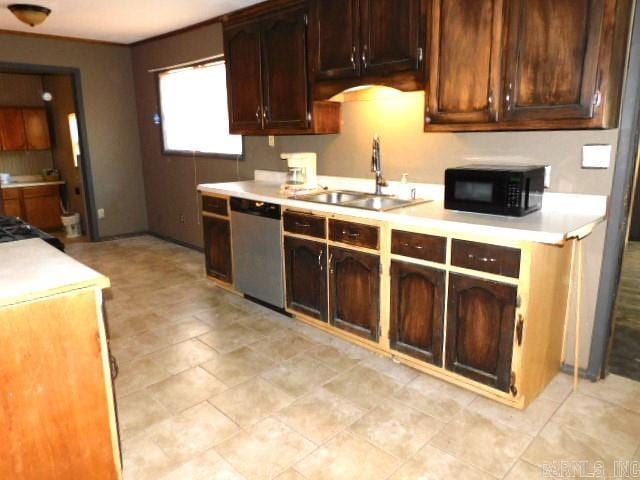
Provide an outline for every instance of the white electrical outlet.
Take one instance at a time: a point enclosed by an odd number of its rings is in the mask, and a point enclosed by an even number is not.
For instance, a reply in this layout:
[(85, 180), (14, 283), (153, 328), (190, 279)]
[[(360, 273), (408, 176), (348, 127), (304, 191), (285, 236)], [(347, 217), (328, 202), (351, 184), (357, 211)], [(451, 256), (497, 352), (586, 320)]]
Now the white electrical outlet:
[(612, 145), (584, 145), (582, 153), (582, 168), (603, 169), (609, 168), (611, 160), (612, 149)]
[(98, 218), (101, 219), (105, 218), (105, 210), (102, 208), (101, 208), (97, 210)]
[(268, 135), (268, 146), (270, 147), (274, 147), (275, 145), (275, 136), (270, 135), (269, 137)]
[(551, 165), (545, 166), (544, 184), (544, 188), (550, 188), (551, 184)]

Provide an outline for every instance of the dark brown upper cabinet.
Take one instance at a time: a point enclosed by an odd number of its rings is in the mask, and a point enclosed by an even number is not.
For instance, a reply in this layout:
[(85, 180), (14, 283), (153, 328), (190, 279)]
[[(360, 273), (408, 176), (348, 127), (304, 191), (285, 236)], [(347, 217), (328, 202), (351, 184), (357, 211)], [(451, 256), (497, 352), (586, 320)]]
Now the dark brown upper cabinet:
[(32, 107), (2, 107), (0, 110), (0, 149), (9, 151), (28, 150), (49, 150), (51, 147), (51, 143), (46, 110), (44, 108)]
[(469, 0), (432, 0), (428, 25), (430, 32), (429, 70), (426, 99), (425, 131), (464, 131), (616, 128), (618, 121), (622, 81), (626, 56), (631, 7), (630, 0), (475, 0), (471, 9)]
[(206, 216), (203, 219), (205, 259), (207, 274), (217, 279), (227, 283), (232, 283), (231, 241), (230, 232), (230, 223), (228, 220)]
[(261, 130), (263, 126), (262, 108), (263, 104), (262, 93), (261, 66), (260, 23), (250, 23), (239, 27), (227, 29), (224, 34), (225, 49), (230, 133), (241, 133), (245, 131)]
[(43, 108), (23, 108), (22, 111), (23, 118), (28, 150), (49, 150), (51, 147), (51, 142), (46, 110)]
[(421, 360), (440, 366), (442, 365), (445, 286), (445, 272), (432, 268), (403, 262), (391, 261), (391, 302), (389, 339), (391, 348)]
[(250, 20), (243, 17), (243, 21), (236, 23), (232, 20), (224, 24), (224, 42), (227, 70), (228, 102), (231, 133), (249, 135), (339, 133), (340, 104), (332, 102), (312, 102), (309, 79), (307, 47), (308, 39), (308, 16), (305, 8), (279, 10)]
[(315, 77), (317, 81), (324, 80), (352, 78), (360, 76), (360, 66), (359, 51), (360, 47), (359, 28), (360, 21), (358, 8), (359, 0), (314, 0), (312, 8), (312, 43), (316, 50), (315, 55)]
[(421, 89), (424, 84), (424, 0), (312, 0), (310, 37), (312, 74), (315, 81), (314, 94), (317, 99), (327, 99), (348, 88), (364, 84), (381, 84), (408, 91)]
[(591, 119), (601, 101), (601, 74), (598, 69), (604, 12), (604, 0), (511, 0), (510, 7), (506, 52), (505, 99), (505, 120), (530, 120)]
[(430, 66), (425, 99), (427, 125), (481, 123), (497, 121), (498, 113), (496, 103), (500, 97), (500, 73), (501, 69), (500, 42), (503, 19), (503, 0), (476, 0), (472, 2), (457, 0), (433, 0), (430, 15), (430, 50), (428, 60)]
[(449, 282), (445, 365), (447, 369), (469, 378), (505, 392), (511, 389), (511, 373), (517, 294), (517, 287), (505, 284), (458, 274), (450, 274)]
[(380, 304), (380, 257), (374, 255), (336, 247), (330, 247), (330, 258), (329, 263), (330, 273), (329, 278), (330, 300), (330, 324), (364, 338), (377, 341), (379, 337)]
[(286, 299), (288, 309), (294, 310), (323, 321), (327, 321), (327, 246), (323, 243), (286, 236), (284, 240)]

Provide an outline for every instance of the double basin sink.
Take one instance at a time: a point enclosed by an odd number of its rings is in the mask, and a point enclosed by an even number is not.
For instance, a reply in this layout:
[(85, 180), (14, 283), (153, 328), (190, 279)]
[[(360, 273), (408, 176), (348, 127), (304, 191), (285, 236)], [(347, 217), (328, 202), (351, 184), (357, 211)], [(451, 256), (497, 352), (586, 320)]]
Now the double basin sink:
[(312, 194), (296, 197), (296, 199), (311, 202), (328, 204), (352, 208), (356, 208), (375, 211), (387, 211), (428, 202), (431, 200), (419, 199), (404, 199), (391, 195), (380, 195), (351, 191), (329, 191), (327, 192)]

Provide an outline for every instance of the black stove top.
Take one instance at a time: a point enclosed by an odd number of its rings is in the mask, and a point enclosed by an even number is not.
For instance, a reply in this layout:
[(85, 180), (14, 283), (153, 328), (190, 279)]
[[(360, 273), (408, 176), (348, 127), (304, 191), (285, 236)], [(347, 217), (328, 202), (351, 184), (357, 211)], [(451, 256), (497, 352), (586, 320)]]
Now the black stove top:
[(20, 219), (16, 217), (10, 217), (0, 216), (0, 243), (15, 241), (34, 238), (40, 238), (61, 251), (64, 251), (65, 246), (59, 239), (43, 231), (24, 222)]

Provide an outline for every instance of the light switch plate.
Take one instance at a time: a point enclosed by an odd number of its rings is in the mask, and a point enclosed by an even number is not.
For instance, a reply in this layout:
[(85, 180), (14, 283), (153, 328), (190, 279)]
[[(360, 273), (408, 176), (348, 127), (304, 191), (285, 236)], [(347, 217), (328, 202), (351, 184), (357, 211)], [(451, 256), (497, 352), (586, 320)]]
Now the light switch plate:
[(550, 188), (551, 184), (551, 168), (553, 168), (549, 165), (548, 164), (545, 168), (544, 184), (544, 188)]
[(269, 147), (274, 147), (275, 145), (275, 136), (270, 136), (272, 135), (268, 136), (268, 143)]
[(601, 169), (605, 169), (609, 168), (611, 161), (612, 145), (584, 145), (582, 153), (582, 168)]

